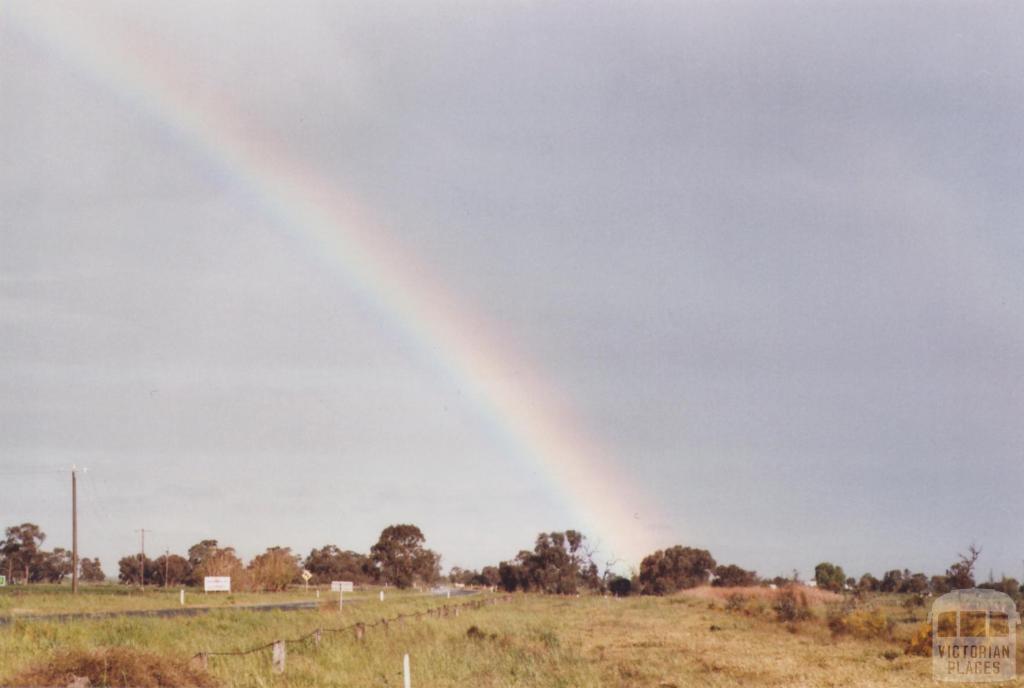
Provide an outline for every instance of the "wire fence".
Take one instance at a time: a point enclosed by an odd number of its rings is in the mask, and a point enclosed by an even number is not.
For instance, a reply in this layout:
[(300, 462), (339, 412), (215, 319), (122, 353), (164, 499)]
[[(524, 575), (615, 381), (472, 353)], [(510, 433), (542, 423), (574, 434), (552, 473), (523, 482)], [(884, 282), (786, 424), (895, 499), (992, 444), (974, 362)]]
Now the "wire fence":
[(462, 609), (476, 609), (513, 600), (513, 595), (502, 595), (455, 604), (447, 604), (421, 611), (405, 613), (371, 622), (358, 622), (339, 627), (318, 627), (298, 637), (279, 639), (243, 650), (209, 651), (199, 651), (191, 657), (190, 663), (197, 668), (207, 669), (210, 657), (233, 657), (250, 655), (269, 650), (273, 651), (273, 668), (275, 672), (283, 673), (287, 646), (311, 642), (318, 648), (324, 634), (338, 634), (351, 633), (356, 642), (364, 640), (367, 630), (378, 627), (388, 630), (391, 623), (403, 624), (407, 619), (420, 619), (426, 617), (446, 618), (452, 616), (459, 616)]

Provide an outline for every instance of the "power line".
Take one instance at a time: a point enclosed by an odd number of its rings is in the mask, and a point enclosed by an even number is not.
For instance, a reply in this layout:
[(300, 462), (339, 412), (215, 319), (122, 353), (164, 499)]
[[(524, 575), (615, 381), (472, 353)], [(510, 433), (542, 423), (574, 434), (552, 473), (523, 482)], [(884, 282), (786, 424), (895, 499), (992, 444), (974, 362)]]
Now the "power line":
[(0, 470), (0, 475), (9, 476), (32, 475), (43, 475), (50, 474), (63, 473), (68, 469), (64, 468), (7, 468)]
[(88, 488), (85, 492), (89, 498), (89, 505), (92, 512), (97, 521), (103, 520), (109, 528), (113, 523), (108, 512), (97, 497), (98, 489), (97, 482), (94, 473), (87, 473), (83, 475), (83, 484), (87, 484)]

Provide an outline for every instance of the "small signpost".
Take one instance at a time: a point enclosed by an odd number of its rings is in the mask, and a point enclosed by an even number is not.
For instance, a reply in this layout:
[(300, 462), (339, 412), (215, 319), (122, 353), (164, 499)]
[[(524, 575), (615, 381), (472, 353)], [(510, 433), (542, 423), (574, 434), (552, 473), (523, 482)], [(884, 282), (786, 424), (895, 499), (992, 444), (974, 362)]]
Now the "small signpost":
[(308, 593), (308, 584), (313, 575), (310, 571), (304, 569), (301, 574), (301, 576), (305, 583), (305, 588)]
[(352, 581), (331, 581), (331, 592), (335, 591), (339, 593), (339, 611), (343, 610), (343, 592), (351, 592), (355, 589)]
[(206, 576), (204, 579), (204, 592), (231, 592), (231, 580), (230, 576)]

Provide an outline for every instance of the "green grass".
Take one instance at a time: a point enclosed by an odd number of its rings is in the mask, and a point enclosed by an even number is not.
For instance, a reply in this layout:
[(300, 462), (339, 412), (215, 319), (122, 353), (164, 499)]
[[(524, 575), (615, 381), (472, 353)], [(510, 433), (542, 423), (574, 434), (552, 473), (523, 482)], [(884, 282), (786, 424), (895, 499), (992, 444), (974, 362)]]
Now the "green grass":
[[(335, 608), (301, 612), (251, 612), (222, 610), (198, 617), (166, 619), (132, 618), (78, 621), (67, 624), (47, 622), (17, 622), (0, 630), (0, 682), (45, 659), (56, 650), (116, 646), (155, 650), (184, 662), (197, 652), (243, 650), (282, 638), (296, 638), (318, 627), (328, 628), (375, 623), (385, 616), (408, 615), (404, 623), (392, 622), (386, 631), (379, 625), (367, 629), (365, 639), (358, 643), (351, 628), (339, 633), (325, 633), (319, 650), (311, 640), (288, 645), (288, 672), (282, 677), (271, 672), (269, 649), (247, 656), (210, 656), (209, 672), (226, 686), (298, 685), (336, 685), (340, 686), (401, 685), (401, 655), (410, 652), (418, 685), (555, 685), (564, 686), (599, 685), (597, 674), (561, 629), (552, 628), (553, 617), (533, 618), (532, 613), (515, 613), (516, 604), (502, 604), (473, 610), (462, 608), (460, 616), (411, 618), (412, 614), (445, 605), (453, 606), (469, 600), (396, 594), (382, 604), (376, 600), (350, 606), (341, 614)], [(483, 630), (483, 637), (474, 640), (466, 634), (472, 624)]]
[[(111, 612), (118, 611), (169, 609), (180, 608), (178, 587), (169, 589), (151, 588), (141, 591), (137, 588), (114, 584), (82, 585), (78, 595), (72, 595), (69, 585), (41, 585), (0, 587), (0, 618), (14, 618), (20, 615)], [(229, 607), (241, 605), (267, 604), (317, 600), (315, 590), (306, 591), (300, 588), (284, 592), (270, 593), (235, 592), (231, 593), (205, 593), (200, 589), (186, 589), (186, 607)], [(377, 588), (345, 594), (345, 600), (370, 599), (377, 596)], [(337, 600), (337, 593), (321, 590), (320, 601)], [(404, 595), (408, 593), (389, 590), (385, 596)]]

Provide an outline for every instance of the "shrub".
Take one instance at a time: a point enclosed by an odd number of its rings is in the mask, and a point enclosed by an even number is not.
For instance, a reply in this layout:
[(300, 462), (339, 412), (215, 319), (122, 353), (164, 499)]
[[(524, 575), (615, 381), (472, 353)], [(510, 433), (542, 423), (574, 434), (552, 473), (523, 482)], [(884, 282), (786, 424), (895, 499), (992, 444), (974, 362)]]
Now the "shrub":
[(747, 601), (747, 597), (738, 593), (734, 593), (727, 596), (725, 607), (726, 611), (735, 612), (740, 611), (744, 608)]
[(619, 576), (612, 579), (609, 584), (609, 590), (615, 597), (624, 597), (629, 596), (632, 590), (632, 584), (629, 578)]
[(773, 606), (778, 622), (794, 622), (808, 619), (812, 616), (807, 599), (806, 594), (801, 591), (798, 596), (792, 586), (778, 590)]
[(891, 633), (893, 625), (893, 621), (879, 610), (859, 610), (852, 613), (847, 617), (846, 624), (848, 632), (853, 636), (864, 639), (891, 639)]
[(496, 640), (498, 637), (496, 633), (488, 633), (482, 630), (477, 625), (473, 625), (467, 630), (466, 635), (469, 639), (481, 641), (484, 640)]
[(826, 622), (832, 634), (836, 636), (843, 635), (849, 632), (848, 623), (848, 618), (855, 606), (854, 602), (852, 600), (839, 603), (831, 603), (826, 606)]
[(76, 649), (58, 651), (44, 663), (30, 668), (11, 679), (9, 684), (20, 686), (63, 686), (80, 679), (87, 679), (87, 685), (133, 688), (154, 688), (158, 686), (194, 686), (198, 688), (211, 688), (218, 684), (206, 672), (189, 665), (186, 659), (169, 657), (128, 647), (110, 647), (90, 650)]
[(932, 625), (929, 623), (922, 623), (917, 628), (909, 641), (905, 651), (906, 654), (920, 656), (930, 656), (933, 649), (933, 637)]
[(864, 639), (890, 639), (893, 625), (893, 621), (879, 610), (857, 609), (850, 603), (835, 605), (830, 605), (826, 614), (827, 624), (832, 633), (837, 636), (848, 634)]
[(755, 598), (751, 602), (746, 608), (747, 614), (758, 617), (768, 615), (768, 607), (764, 600)]
[(906, 610), (911, 611), (916, 608), (924, 607), (926, 599), (924, 595), (918, 594), (912, 594), (903, 599), (902, 605)]

